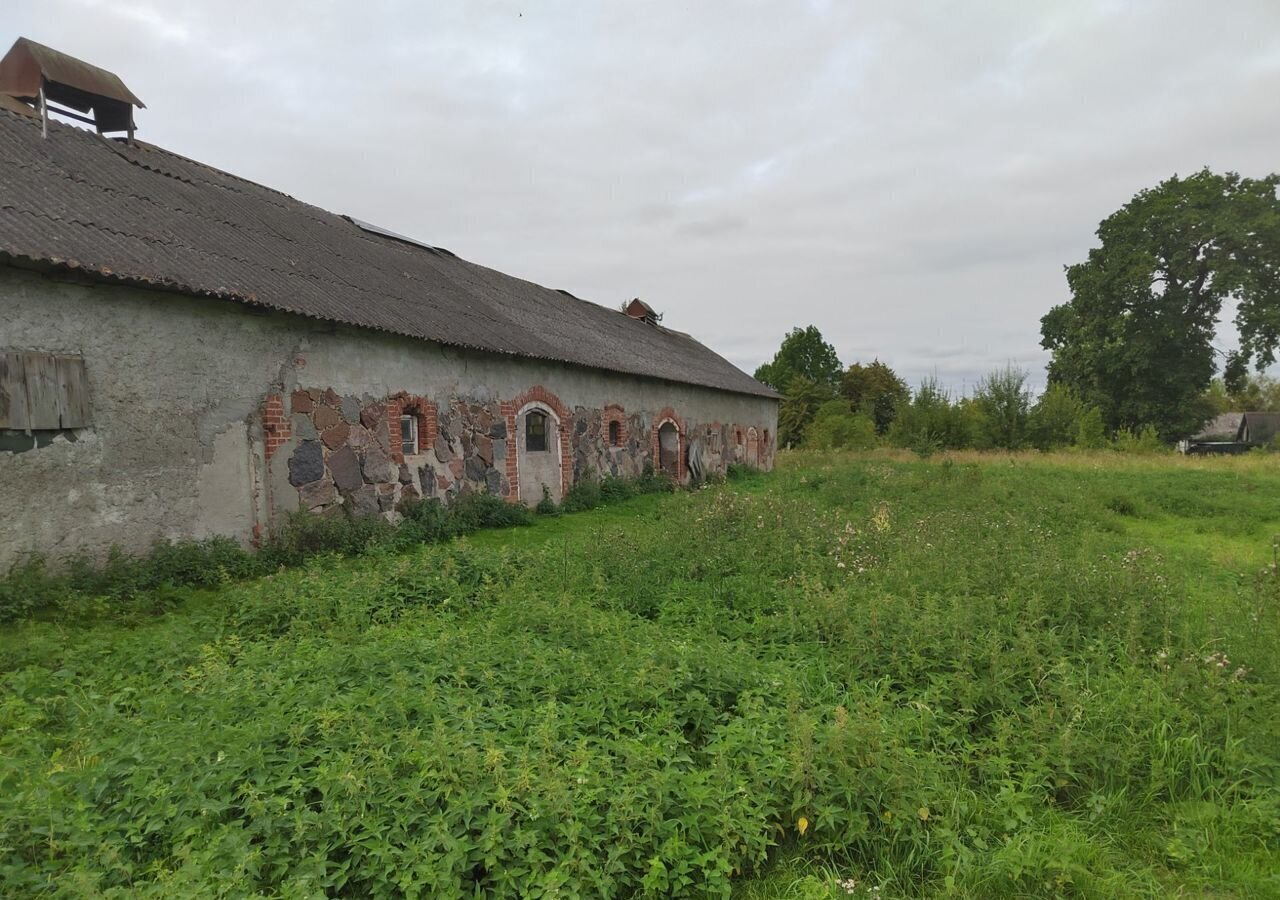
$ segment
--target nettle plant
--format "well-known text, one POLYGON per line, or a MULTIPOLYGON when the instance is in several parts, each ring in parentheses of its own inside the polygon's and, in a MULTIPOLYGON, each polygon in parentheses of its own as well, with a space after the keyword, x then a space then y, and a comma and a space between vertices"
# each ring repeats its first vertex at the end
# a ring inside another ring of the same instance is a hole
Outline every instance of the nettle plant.
MULTIPOLYGON (((1272 726, 1277 674, 1266 648, 1279 636, 1271 574, 1237 580, 1215 603, 1213 640, 1183 610, 1188 574, 1174 557, 1133 546, 1109 500, 1124 494, 1149 519, 1174 508, 1206 527, 1266 513, 1266 491, 1224 504, 1202 483, 1151 491, 1124 472, 1084 492, 1077 481, 1008 465, 815 461, 804 468, 652 500, 628 518, 590 514, 556 523, 547 541, 497 541, 494 535, 414 547, 374 546, 356 560, 321 555, 253 582, 229 582, 206 602, 143 625, 103 630, 32 624, 0 649, 0 883, 18 895, 543 896, 722 896, 781 854, 820 860, 843 878, 900 895, 947 893, 975 897, 1162 895, 1171 884, 1220 885, 1227 855, 1262 859, 1280 850, 1272 726)), ((1266 885, 1262 863, 1233 882, 1241 896, 1266 885)), ((426 508, 415 519, 428 532, 447 524, 426 508)))

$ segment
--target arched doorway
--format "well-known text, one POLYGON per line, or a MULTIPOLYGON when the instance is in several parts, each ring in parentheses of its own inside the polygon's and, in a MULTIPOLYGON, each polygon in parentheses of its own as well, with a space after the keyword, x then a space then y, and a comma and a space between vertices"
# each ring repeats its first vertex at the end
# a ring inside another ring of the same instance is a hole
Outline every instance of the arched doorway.
POLYGON ((747 434, 747 461, 751 466, 759 466, 759 439, 757 431, 755 427, 749 427, 747 434))
POLYGON ((658 431, 659 457, 659 470, 675 478, 679 478, 679 459, 680 449, 679 432, 674 422, 667 420, 661 424, 658 431))
POLYGON ((515 436, 520 500, 530 507, 534 506, 546 496, 558 503, 562 498, 560 422, 550 408, 543 404, 535 403, 524 407, 517 416, 515 436))

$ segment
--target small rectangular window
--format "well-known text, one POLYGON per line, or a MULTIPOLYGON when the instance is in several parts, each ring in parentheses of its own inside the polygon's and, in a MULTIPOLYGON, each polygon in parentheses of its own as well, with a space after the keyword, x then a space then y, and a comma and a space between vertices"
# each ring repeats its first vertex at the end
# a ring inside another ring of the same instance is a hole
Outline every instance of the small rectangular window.
POLYGON ((541 452, 547 450, 547 416, 541 412, 533 411, 526 416, 525 428, 526 452, 541 452))
POLYGON ((417 455, 418 451, 418 425, 416 417, 411 415, 401 415, 400 420, 400 427, 401 449, 403 455, 408 456, 417 455))

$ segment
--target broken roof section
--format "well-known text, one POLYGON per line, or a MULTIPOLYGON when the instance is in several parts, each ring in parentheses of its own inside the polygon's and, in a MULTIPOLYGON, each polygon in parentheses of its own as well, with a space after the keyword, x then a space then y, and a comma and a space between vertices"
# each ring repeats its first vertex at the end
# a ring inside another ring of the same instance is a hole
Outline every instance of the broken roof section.
POLYGON ((288 196, 148 144, 103 140, 90 132, 53 121, 47 141, 41 139, 40 122, 0 108, 0 262, 71 269, 86 277, 152 286, 190 295, 214 297, 480 351, 528 357, 771 398, 777 394, 687 335, 470 262, 309 205, 288 196))
POLYGON ((45 99, 86 114, 92 110, 98 132, 126 131, 133 126, 133 107, 145 108, 145 104, 113 73, 21 36, 0 62, 0 93, 32 103, 36 102, 43 88, 45 99))

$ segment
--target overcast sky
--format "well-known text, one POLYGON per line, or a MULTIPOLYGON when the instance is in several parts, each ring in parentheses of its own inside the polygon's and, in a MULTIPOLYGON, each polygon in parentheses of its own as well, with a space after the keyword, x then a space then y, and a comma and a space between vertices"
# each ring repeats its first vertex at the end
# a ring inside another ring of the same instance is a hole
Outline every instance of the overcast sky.
POLYGON ((1258 176, 1280 168, 1280 0, 1193 2, 655 2, 458 0, 454 2, 286 2, 282 0, 45 0, 6 5, 8 29, 115 71, 149 106, 139 115, 139 137, 314 203, 450 249, 461 256, 611 306, 636 295, 749 372, 771 356, 790 327, 815 323, 847 362, 882 358, 912 382, 933 373, 960 393, 991 368, 1013 362, 1044 381, 1038 318, 1068 297, 1062 267, 1084 257, 1099 221, 1142 188, 1204 166, 1258 176))

